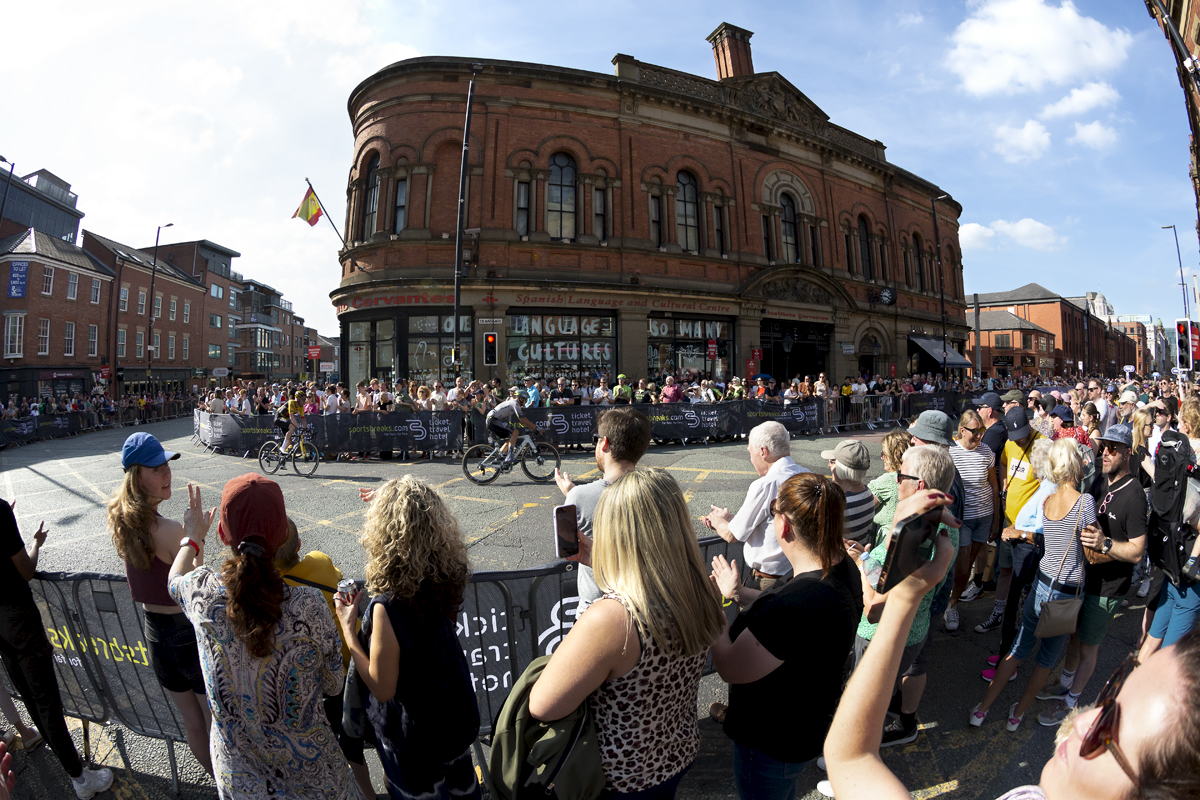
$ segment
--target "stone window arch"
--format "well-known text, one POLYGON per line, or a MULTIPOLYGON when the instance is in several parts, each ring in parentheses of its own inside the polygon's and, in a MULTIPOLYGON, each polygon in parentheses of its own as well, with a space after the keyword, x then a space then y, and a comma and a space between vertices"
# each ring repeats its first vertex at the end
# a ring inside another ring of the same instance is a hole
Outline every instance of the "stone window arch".
POLYGON ((377 152, 371 155, 365 173, 363 201, 360 232, 360 240, 367 241, 375 233, 380 185, 380 175, 379 171, 380 157, 377 152))
POLYGON ((874 257, 871 244, 870 225, 865 215, 859 214, 857 222, 857 230, 859 249, 859 274, 866 280, 875 280, 875 268, 874 257))

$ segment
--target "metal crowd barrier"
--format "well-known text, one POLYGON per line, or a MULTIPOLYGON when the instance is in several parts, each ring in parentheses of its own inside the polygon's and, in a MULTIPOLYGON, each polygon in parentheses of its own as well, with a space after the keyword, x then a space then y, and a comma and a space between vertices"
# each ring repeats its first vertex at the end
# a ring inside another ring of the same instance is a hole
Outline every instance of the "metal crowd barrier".
MULTIPOLYGON (((178 767, 173 743, 186 741, 183 723, 167 691, 158 682, 150 666, 143 634, 144 611, 131 598, 125 576, 84 572, 39 573, 29 583, 54 652, 55 671, 66 715, 107 727, 127 769, 131 769, 121 730, 114 721, 140 736, 165 741, 171 770, 172 792, 179 794, 178 767)), ((552 653, 575 622, 578 597, 576 586, 577 564, 561 561, 526 570, 475 572, 455 620, 457 634, 469 666, 481 720, 480 735, 474 746, 485 782, 490 786, 483 746, 489 744, 494 722, 514 682, 535 658, 552 653)), ((699 540, 704 565, 718 554, 737 560, 744 580, 751 575, 741 556, 742 546, 713 536, 699 540)), ((91 758, 88 724, 83 725, 84 759, 91 758)), ((4 670, 0 671, 12 696, 19 697, 4 670)), ((705 667, 705 675, 713 673, 711 657, 705 667)), ((736 614, 736 607, 727 603, 726 614, 736 614)))

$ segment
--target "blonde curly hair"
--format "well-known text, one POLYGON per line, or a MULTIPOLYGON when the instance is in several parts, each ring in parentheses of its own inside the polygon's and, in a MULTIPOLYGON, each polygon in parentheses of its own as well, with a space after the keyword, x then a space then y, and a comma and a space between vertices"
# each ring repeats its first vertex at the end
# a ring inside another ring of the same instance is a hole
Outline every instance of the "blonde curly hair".
POLYGON ((146 493, 139 478, 144 467, 136 464, 131 466, 107 507, 107 514, 112 543, 118 555, 136 569, 143 570, 149 569, 155 556, 155 550, 151 532, 155 528, 157 502, 146 493))
POLYGON ((368 590, 375 594, 387 594, 410 605, 423 615, 452 617, 461 605, 470 574, 467 548, 457 521, 436 489, 410 476, 389 480, 376 491, 367 512, 365 530, 360 540, 369 555, 365 573, 368 590))

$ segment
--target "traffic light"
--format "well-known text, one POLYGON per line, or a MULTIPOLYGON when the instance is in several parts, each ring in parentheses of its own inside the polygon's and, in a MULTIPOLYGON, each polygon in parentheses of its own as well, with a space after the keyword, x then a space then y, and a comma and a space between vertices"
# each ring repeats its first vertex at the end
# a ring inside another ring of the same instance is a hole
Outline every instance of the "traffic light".
POLYGON ((497 334, 494 332, 487 332, 484 336, 484 366, 496 366, 498 363, 498 347, 497 334))
POLYGON ((1181 372, 1192 372, 1194 365, 1192 342, 1192 328, 1193 324, 1190 319, 1181 319, 1176 321, 1177 340, 1176 357, 1177 366, 1181 372))

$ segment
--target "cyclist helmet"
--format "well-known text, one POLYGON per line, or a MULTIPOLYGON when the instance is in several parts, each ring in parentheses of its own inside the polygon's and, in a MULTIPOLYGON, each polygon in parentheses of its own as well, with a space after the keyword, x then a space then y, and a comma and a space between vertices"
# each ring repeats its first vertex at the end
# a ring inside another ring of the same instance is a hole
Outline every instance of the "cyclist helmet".
POLYGON ((303 390, 297 390, 294 394, 294 398, 297 400, 305 399, 306 395, 303 390))
POLYGON ((527 401, 529 397, 528 391, 521 390, 516 393, 516 396, 522 400, 527 401))

